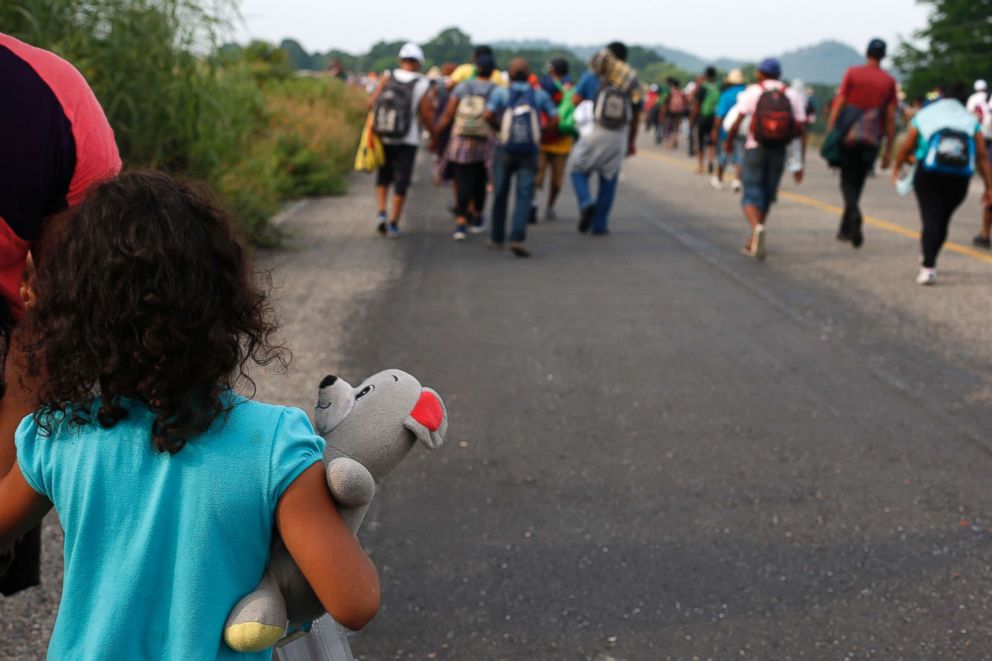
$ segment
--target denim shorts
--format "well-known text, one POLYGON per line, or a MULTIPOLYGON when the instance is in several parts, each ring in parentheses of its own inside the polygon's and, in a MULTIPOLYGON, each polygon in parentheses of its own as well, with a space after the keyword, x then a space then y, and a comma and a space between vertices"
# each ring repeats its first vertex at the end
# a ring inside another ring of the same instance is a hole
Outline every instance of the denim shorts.
POLYGON ((778 190, 784 170, 786 151, 785 147, 771 147, 759 145, 758 147, 746 150, 744 155, 742 177, 743 194, 742 199, 742 206, 755 206, 763 213, 767 213, 776 199, 778 190))
POLYGON ((724 147, 727 135, 722 134, 718 143, 718 165, 724 169, 731 165, 737 166, 743 163, 746 140, 744 137, 737 137, 734 142, 732 154, 728 154, 724 147))

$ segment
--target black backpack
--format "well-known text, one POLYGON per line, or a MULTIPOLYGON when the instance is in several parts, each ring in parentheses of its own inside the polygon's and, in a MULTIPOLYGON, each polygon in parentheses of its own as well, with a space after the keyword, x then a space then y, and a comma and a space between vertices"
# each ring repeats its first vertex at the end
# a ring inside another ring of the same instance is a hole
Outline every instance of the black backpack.
POLYGON ((761 145, 774 147, 786 145, 799 134, 791 102, 787 96, 784 88, 778 89, 766 89, 759 98, 754 115, 752 119, 753 133, 756 141, 761 145))
POLYGON ((628 123, 631 114, 628 96, 623 90, 618 87, 609 84, 601 80, 600 87, 594 103, 594 117, 601 126, 608 129, 621 129, 628 123))
POLYGON ((374 105, 373 114, 373 129, 375 133, 384 138, 402 138, 408 133, 413 121, 413 90, 420 78, 415 78, 411 81, 406 83, 399 82, 392 74, 385 84, 374 105))

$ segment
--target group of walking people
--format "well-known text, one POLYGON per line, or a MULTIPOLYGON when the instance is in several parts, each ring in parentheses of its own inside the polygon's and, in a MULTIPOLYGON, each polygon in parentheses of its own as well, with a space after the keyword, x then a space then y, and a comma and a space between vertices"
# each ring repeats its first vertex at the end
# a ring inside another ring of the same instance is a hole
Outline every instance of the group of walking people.
MULTIPOLYGON (((472 63, 446 65, 433 81, 421 73, 425 57, 417 44, 407 44, 401 49, 399 67, 381 79, 369 102, 385 147, 387 161, 377 174, 378 230, 388 237, 399 236, 399 222, 423 128, 436 155, 438 181, 451 181, 454 197, 455 241, 488 231, 490 248, 499 249, 507 244, 515 256, 527 257, 527 227, 539 218, 537 192, 550 184, 543 218, 555 220, 556 205, 567 172, 576 196, 580 232, 605 235, 624 159, 634 154, 640 114, 657 142, 676 149, 683 125, 689 125, 689 152, 697 161, 697 173, 710 175, 712 187, 723 190, 729 172, 731 190, 739 194, 749 231, 742 253, 759 260, 766 259, 766 222, 785 173, 799 183, 804 179, 808 136, 817 109, 802 81, 783 82, 781 62, 771 57, 758 64, 755 83, 748 85, 740 68, 728 72, 721 86, 713 66, 684 88, 676 78, 643 90, 634 70, 626 62, 626 45, 615 41, 593 56, 576 84, 571 83, 568 61, 555 57, 540 76, 521 57, 509 62, 504 76, 488 46, 476 47, 472 63), (391 214, 387 214, 387 187, 394 190, 391 214), (488 224, 485 203, 492 192, 488 224), (397 128, 387 125, 391 118, 399 118, 397 128), (597 178, 595 197, 590 183, 597 178)), ((901 148, 896 151, 899 96, 896 80, 881 67, 888 48, 883 40, 873 38, 866 51, 866 63, 848 69, 827 112, 827 136, 820 153, 839 174, 844 207, 836 239, 859 249, 864 243, 864 218, 859 205, 866 183, 880 161, 881 170, 890 168, 901 193, 915 192, 922 219, 920 284, 935 284, 937 255, 946 240, 951 216, 966 197, 969 184, 976 172, 992 187, 988 144, 992 139, 992 110, 985 81, 978 81, 970 98, 963 87, 949 82, 913 116, 901 148)), ((992 225, 992 198, 986 193, 982 228, 972 244, 988 250, 992 225)))
POLYGON ((516 58, 508 63, 505 78, 488 46, 475 47, 472 62, 459 66, 447 65, 440 70, 442 77, 432 81, 421 73, 425 59, 419 46, 410 42, 401 48, 398 67, 384 77, 370 97, 373 128, 385 144, 385 164, 376 173, 377 231, 388 237, 399 236, 399 223, 422 133, 426 133, 438 163, 436 180, 450 180, 454 193, 455 241, 488 231, 491 249, 509 248, 516 257, 531 256, 526 244, 528 225, 536 223, 539 216, 537 193, 547 182, 549 190, 544 213, 545 220, 556 220, 556 205, 567 172, 576 193, 579 216, 578 231, 596 236, 609 234, 608 222, 624 158, 634 153, 643 93, 636 72, 626 63, 627 49, 622 42, 613 42, 594 55, 576 84, 572 84, 567 60, 553 58, 541 76, 534 73, 527 59, 516 58), (387 209, 387 188, 393 188, 392 209, 387 209), (492 200, 487 224, 486 201, 491 191, 492 200))
MULTIPOLYGON (((872 39, 866 51, 866 63, 847 70, 830 107, 821 154, 838 173, 844 205, 836 239, 859 249, 864 243, 864 217, 859 205, 868 179, 879 163, 882 171, 892 167, 892 179, 901 195, 914 191, 921 216, 921 267, 915 281, 925 286, 937 283, 936 259, 947 238, 951 216, 966 198, 971 180, 978 174, 985 185, 981 232, 972 240, 975 247, 989 249, 992 224, 992 116, 986 81, 978 80, 970 97, 964 84, 948 82, 911 119, 900 148, 896 149, 899 94, 896 80, 881 67, 888 48, 882 39, 872 39)), ((678 81, 670 81, 669 89, 648 100, 655 105, 648 115, 663 143, 675 129, 667 119, 674 98, 676 122, 688 119, 699 173, 713 172, 712 187, 722 189, 725 172, 732 166, 736 174, 731 189, 741 191, 743 213, 751 229, 742 252, 759 260, 766 257, 766 221, 785 173, 790 172, 798 184, 804 178, 808 132, 815 110, 801 82, 783 83, 781 63, 772 58, 758 64, 755 83, 745 87, 741 70, 730 71, 721 90, 716 88, 716 69, 708 68, 689 92, 678 89, 678 81), (688 102, 677 99, 686 94, 688 102)))

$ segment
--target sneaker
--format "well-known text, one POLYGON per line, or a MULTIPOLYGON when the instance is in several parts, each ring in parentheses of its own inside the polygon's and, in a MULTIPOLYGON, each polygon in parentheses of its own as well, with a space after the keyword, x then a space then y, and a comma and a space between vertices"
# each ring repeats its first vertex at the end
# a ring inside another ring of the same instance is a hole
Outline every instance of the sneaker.
POLYGON ((510 248, 511 252, 518 258, 526 258, 531 256, 530 252, 526 248, 523 243, 519 242, 510 242, 510 248))
POLYGON ((386 236, 391 239, 397 239, 400 235, 400 231, 396 222, 390 222, 387 227, 386 236))
POLYGON ((591 227, 594 214, 595 214, 595 205, 589 205, 581 210, 580 221, 578 227, 578 231, 581 233, 587 233, 591 227))
POLYGON ((974 237, 972 241, 973 246, 986 249, 992 249, 992 239, 989 237, 985 237, 980 234, 974 237))
POLYGON ((734 193, 739 193, 742 187, 742 182, 738 179, 734 179, 731 184, 731 188, 734 193))
POLYGON ((464 241, 468 238, 468 234, 464 226, 458 226, 451 237, 456 241, 464 241))
POLYGON ((920 285, 929 286, 936 284, 937 278, 936 270, 931 268, 922 267, 916 279, 916 283, 920 285))
POLYGON ((557 220, 557 214, 554 208, 547 208, 545 214, 545 221, 553 221, 557 220))
POLYGON ((480 234, 485 232, 487 228, 485 216, 480 214, 472 220, 468 227, 468 231, 473 234, 480 234))
POLYGON ((710 185, 716 190, 723 190, 723 184, 716 176, 712 176, 710 181, 710 185))
POLYGON ((763 261, 766 257, 765 234, 765 228, 763 224, 759 224, 754 229, 752 236, 752 240, 751 244, 753 257, 759 261, 763 261))
POLYGON ((377 224, 376 229, 379 234, 385 236, 387 232, 387 218, 385 212, 380 212, 377 216, 377 224))

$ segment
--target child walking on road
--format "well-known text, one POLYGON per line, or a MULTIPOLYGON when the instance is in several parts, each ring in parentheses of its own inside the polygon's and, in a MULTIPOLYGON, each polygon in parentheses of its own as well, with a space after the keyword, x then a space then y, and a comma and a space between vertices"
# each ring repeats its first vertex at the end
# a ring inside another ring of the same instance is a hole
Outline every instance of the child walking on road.
POLYGON ((272 652, 244 655, 227 648, 221 639, 226 617, 236 602, 255 587, 267 564, 272 536, 276 528, 326 609, 349 629, 363 626, 379 608, 377 572, 333 506, 321 463, 324 445, 300 410, 254 402, 233 392, 250 361, 262 364, 283 360, 283 351, 271 343, 275 325, 265 292, 255 284, 244 251, 232 237, 228 219, 198 191, 158 173, 130 173, 96 187, 80 208, 70 232, 61 233, 49 247, 58 258, 41 261, 25 323, 27 363, 46 374, 38 393, 40 408, 21 422, 16 434, 17 463, 0 481, 0 545, 37 524, 54 505, 65 533, 65 567, 62 601, 49 648, 49 659, 267 659, 272 652))

